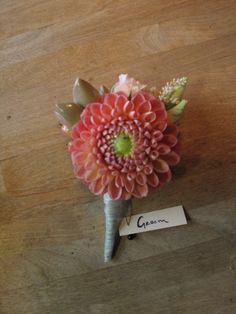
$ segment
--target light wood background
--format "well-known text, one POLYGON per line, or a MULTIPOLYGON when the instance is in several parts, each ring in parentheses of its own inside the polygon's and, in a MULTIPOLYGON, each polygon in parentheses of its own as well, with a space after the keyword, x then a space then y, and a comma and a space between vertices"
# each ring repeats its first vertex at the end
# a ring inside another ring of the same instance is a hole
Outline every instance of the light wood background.
POLYGON ((0 0, 0 88, 1 94, 0 117, 0 289, 0 314, 75 314, 79 313, 106 314, 114 313, 203 314, 236 314, 236 283, 235 268, 236 264, 235 155, 235 104, 236 8, 235 1, 227 0, 129 0, 106 1, 102 0, 0 0), (161 86, 173 77, 188 76, 189 80, 186 97, 189 101, 181 126, 183 148, 181 164, 175 170, 175 179, 167 186, 145 199, 134 201, 134 213, 138 213, 183 204, 191 220, 184 226, 141 234, 132 242, 123 237, 116 257, 111 264, 103 264, 103 244, 104 230, 103 207, 101 198, 93 196, 73 175, 71 163, 66 147, 67 139, 61 134, 53 114, 54 103, 70 101, 72 84, 78 75, 90 81, 96 86, 102 83, 110 87, 121 72, 127 73, 147 84, 161 86))

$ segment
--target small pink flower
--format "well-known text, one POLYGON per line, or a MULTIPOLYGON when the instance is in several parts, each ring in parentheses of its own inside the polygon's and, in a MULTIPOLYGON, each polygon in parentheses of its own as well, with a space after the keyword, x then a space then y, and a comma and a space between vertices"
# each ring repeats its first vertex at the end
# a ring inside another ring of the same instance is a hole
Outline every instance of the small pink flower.
POLYGON ((124 93, 128 96, 132 95, 137 92, 145 88, 147 86, 140 83, 140 82, 135 80, 135 79, 128 76, 128 74, 120 74, 119 77, 119 81, 112 87, 111 91, 115 93, 119 92, 123 92, 124 93))
POLYGON ((84 110, 78 123, 73 127, 72 134, 73 139, 69 146, 75 174, 78 178, 82 179, 92 192, 98 195, 108 192, 112 199, 128 199, 133 196, 139 198, 147 196, 149 191, 157 188, 171 179, 171 172, 170 167, 177 164, 180 159, 178 152, 177 127, 168 120, 167 114, 164 104, 153 96, 143 91, 139 91, 129 99, 126 93, 112 93, 106 94, 97 102, 89 104, 84 110))

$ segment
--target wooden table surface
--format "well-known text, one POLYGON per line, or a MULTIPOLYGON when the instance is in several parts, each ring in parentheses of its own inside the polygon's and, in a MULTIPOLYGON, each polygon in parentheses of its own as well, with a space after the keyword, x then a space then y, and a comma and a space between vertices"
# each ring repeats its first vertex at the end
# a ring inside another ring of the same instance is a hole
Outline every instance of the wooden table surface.
POLYGON ((91 1, 79 0, 1 0, 0 17, 0 87, 1 91, 0 124, 0 307, 0 314, 37 314, 117 313, 206 314, 236 314, 236 283, 235 268, 236 264, 235 155, 235 69, 236 44, 235 39, 235 1, 227 0, 134 0, 95 0, 91 1), (110 87, 117 79, 118 73, 127 73, 151 86, 160 86, 174 77, 189 76, 189 81, 186 97, 189 101, 181 126, 183 148, 181 164, 175 169, 175 178, 158 192, 134 203, 134 213, 138 213, 183 204, 190 218, 189 225, 140 234, 133 242, 123 238, 113 263, 103 264, 104 217, 101 197, 94 197, 73 175, 71 163, 66 147, 67 139, 61 134, 53 114, 55 102, 71 101, 72 82, 79 76, 91 81, 96 87, 103 83, 110 87))

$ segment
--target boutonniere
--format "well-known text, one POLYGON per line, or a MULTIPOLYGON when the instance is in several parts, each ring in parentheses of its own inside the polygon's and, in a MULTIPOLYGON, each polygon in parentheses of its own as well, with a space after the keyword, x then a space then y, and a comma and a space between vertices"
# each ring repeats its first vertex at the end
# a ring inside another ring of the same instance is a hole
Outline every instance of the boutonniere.
POLYGON ((178 123, 187 103, 183 96, 187 81, 185 77, 173 80, 165 85, 159 94, 156 88, 150 88, 125 74, 121 74, 118 81, 110 90, 101 85, 98 90, 85 80, 76 79, 73 89, 73 103, 58 104, 55 113, 61 124, 63 132, 70 136, 71 140, 68 145, 74 170, 74 174, 87 185, 92 193, 103 196, 106 221, 105 246, 104 258, 106 262, 112 258, 118 234, 118 228, 121 221, 128 213, 131 207, 132 198, 139 198, 146 197, 150 191, 155 191, 171 180, 172 175, 171 168, 179 163, 180 157, 178 131, 178 123))

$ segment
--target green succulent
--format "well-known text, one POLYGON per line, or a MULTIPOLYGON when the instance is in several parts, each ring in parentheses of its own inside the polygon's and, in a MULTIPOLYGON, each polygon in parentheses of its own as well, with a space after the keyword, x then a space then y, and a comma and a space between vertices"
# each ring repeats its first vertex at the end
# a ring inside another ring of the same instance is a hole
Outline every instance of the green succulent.
POLYGON ((99 95, 99 93, 91 84, 84 80, 79 78, 77 78, 74 84, 73 91, 73 97, 74 103, 79 104, 83 106, 85 106, 89 103, 94 102, 99 95))
POLYGON ((188 78, 184 77, 179 79, 174 79, 163 87, 160 95, 159 98, 164 102, 168 115, 172 121, 173 122, 175 123, 179 121, 185 108, 187 104, 187 100, 183 99, 183 97, 187 82, 187 79, 188 78))
POLYGON ((73 103, 64 103, 62 104, 57 104, 56 107, 55 114, 57 118, 62 125, 64 125, 70 129, 75 123, 79 121, 80 116, 84 108, 81 106, 77 104, 73 103))

